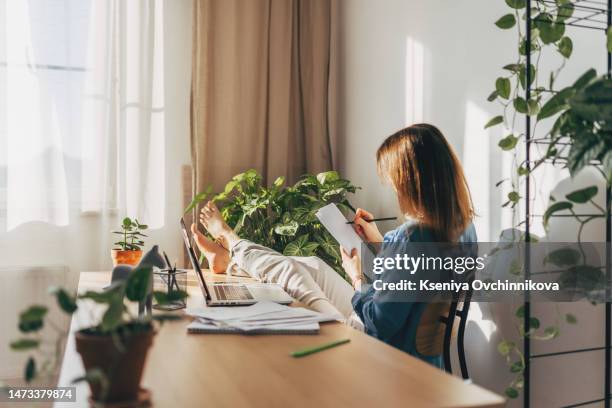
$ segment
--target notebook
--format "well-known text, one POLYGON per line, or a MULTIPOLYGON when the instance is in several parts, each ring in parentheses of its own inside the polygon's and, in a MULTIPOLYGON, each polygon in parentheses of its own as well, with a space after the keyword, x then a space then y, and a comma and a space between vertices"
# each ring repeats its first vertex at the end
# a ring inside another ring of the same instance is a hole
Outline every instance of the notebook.
POLYGON ((194 317, 194 321, 186 327, 189 333, 215 333, 238 334, 317 334, 319 330, 319 323, 337 320, 343 317, 336 315, 324 314, 303 308, 287 306, 267 301, 261 301, 253 305, 239 308, 221 307, 189 308, 186 313, 194 317))
POLYGON ((211 334, 240 334, 253 335, 257 334, 292 335, 311 335, 318 334, 320 327, 318 323, 312 322, 301 324, 286 325, 252 326, 246 329, 238 326, 218 324, 197 319, 188 325, 187 329, 188 333, 211 334))
POLYGON ((321 223, 330 233, 339 244, 349 252, 356 248, 360 254, 363 241, 356 233, 351 225, 347 224, 347 220, 335 204, 332 203, 319 209, 316 214, 321 223))

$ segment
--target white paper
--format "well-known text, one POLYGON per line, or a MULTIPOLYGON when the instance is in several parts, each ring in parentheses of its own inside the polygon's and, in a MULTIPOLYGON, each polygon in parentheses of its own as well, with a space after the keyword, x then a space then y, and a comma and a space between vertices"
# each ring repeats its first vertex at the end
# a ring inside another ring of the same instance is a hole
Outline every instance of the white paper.
POLYGON ((349 252, 356 248, 361 255, 361 244, 364 243, 354 230, 351 224, 347 224, 347 220, 337 207, 336 205, 332 203, 318 210, 316 214, 321 223, 339 243, 343 247, 349 252))
POLYGON ((250 306, 230 307, 211 307, 191 308, 187 309, 187 314, 196 317, 201 317, 213 320, 220 320, 241 319, 268 314, 271 314, 289 309, 289 307, 269 301, 260 301, 250 306))

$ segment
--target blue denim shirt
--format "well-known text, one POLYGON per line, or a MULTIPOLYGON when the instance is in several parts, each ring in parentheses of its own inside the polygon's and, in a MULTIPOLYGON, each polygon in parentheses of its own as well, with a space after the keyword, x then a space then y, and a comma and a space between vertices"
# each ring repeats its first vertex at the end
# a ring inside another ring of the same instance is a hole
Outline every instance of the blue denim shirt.
MULTIPOLYGON (((355 311, 362 321, 364 325, 366 333, 421 359, 435 366, 442 368, 442 356, 423 356, 416 351, 416 332, 422 315, 428 303, 418 302, 377 302, 374 296, 375 289, 371 286, 362 292, 357 291, 352 298, 352 304, 355 311)), ((396 229, 385 234, 383 242, 435 242, 432 232, 426 228, 421 228, 414 222, 407 222, 396 229)), ((477 242, 477 235, 474 227, 471 223, 457 241, 462 242, 477 242)))

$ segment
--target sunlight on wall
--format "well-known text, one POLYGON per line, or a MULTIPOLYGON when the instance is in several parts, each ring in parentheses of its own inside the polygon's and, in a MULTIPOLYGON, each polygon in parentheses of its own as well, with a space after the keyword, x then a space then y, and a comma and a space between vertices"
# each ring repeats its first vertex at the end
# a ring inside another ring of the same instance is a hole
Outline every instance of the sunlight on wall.
POLYGON ((483 124, 487 122, 488 114, 472 101, 467 101, 466 105, 465 116, 464 147, 462 161, 465 173, 472 196, 477 216, 474 222, 478 235, 480 241, 488 241, 490 238, 490 219, 491 215, 490 208, 491 181, 490 176, 490 159, 489 146, 490 136, 488 131, 483 129, 483 124))
POLYGON ((494 321, 490 320, 485 320, 481 309, 482 305, 478 303, 472 303, 469 310, 469 315, 468 320, 476 323, 484 336, 487 342, 490 342, 492 336, 497 330, 497 326, 494 321))
POLYGON ((424 95, 423 91, 424 77, 424 48, 422 44, 410 37, 407 37, 406 45, 405 82, 405 121, 406 125, 421 122, 423 121, 423 115, 424 95))

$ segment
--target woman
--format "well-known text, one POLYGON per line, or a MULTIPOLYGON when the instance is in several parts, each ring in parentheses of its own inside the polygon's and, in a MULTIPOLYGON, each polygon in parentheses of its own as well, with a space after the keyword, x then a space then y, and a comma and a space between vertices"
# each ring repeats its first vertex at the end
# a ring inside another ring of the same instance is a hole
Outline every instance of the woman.
MULTIPOLYGON (((210 201, 201 211, 200 222, 218 242, 213 242, 197 231, 197 226, 191 225, 194 238, 215 272, 244 273, 262 280, 281 284, 290 295, 320 312, 340 314, 353 326, 362 326, 367 333, 387 343, 438 366, 442 364, 439 356, 426 358, 416 351, 416 330, 427 303, 392 302, 380 301, 373 287, 362 290, 363 278, 360 259, 355 249, 349 254, 342 248, 343 267, 352 282, 352 287, 319 258, 286 257, 272 250, 239 238, 223 220, 217 208, 210 201)), ((404 224, 382 236, 375 223, 366 221, 374 217, 362 208, 357 210, 354 220, 357 233, 367 242, 476 242, 476 236, 472 221, 474 214, 469 190, 459 161, 445 138, 436 127, 426 124, 417 124, 401 130, 387 138, 379 148, 376 155, 378 171, 381 178, 392 186, 397 195, 399 206, 406 219, 404 224)))

